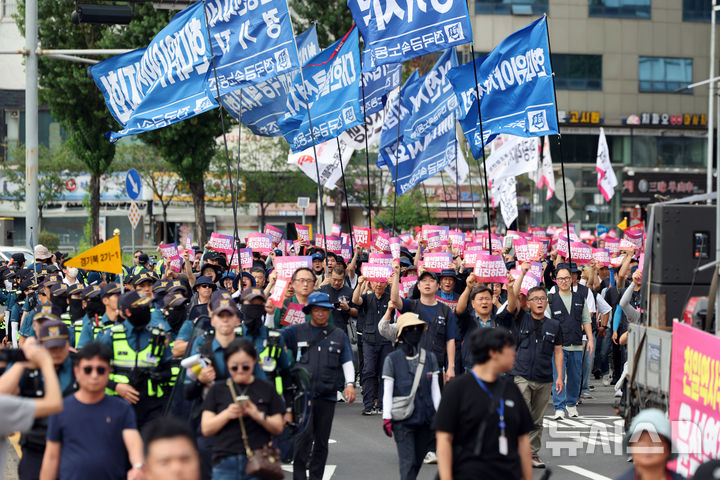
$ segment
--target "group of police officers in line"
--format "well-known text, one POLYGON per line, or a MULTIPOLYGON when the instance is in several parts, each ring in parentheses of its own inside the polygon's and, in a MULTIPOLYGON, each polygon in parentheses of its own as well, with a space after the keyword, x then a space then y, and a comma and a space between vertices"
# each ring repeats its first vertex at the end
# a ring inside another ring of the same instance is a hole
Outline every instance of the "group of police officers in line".
MULTIPOLYGON (((305 479, 308 465, 311 478, 322 478, 328 451, 328 442, 336 400, 355 401, 355 367, 348 334, 356 341, 353 319, 357 319, 357 339, 365 416, 382 412, 382 363, 391 350, 398 331, 383 332, 382 321, 392 324, 393 310, 413 312, 428 325, 419 346, 436 356, 445 383, 466 369, 462 342, 475 328, 503 326, 515 333, 518 351, 514 376, 534 415, 533 455, 537 458, 544 409, 548 405, 549 383, 562 391, 563 379, 552 371, 564 371, 560 346, 582 344, 582 309, 574 304, 585 300, 573 293, 571 309, 558 299, 546 314, 548 299, 543 288, 533 289, 525 296, 518 290, 522 279, 508 278, 507 292, 477 283, 470 270, 459 267, 438 274, 415 267, 418 258, 404 248, 389 282, 369 282, 355 273, 367 258, 360 247, 347 267, 341 258, 305 246, 300 254, 312 255, 313 269, 299 268, 293 275, 284 308, 273 316, 265 303, 273 280, 272 259, 256 256, 252 271, 232 272, 224 255, 209 250, 184 253, 183 271, 180 275, 162 265, 153 269, 145 253, 135 252, 135 265, 120 276, 67 269, 58 257, 39 244, 35 249, 35 264, 26 266, 22 254, 14 255, 10 264, 0 268, 0 304, 4 305, 5 342, 21 343, 28 337, 46 338, 49 326, 60 326, 62 341, 49 342, 65 395, 76 389, 72 375, 71 352, 95 340, 113 347, 112 373, 107 394, 117 395, 133 405, 139 428, 158 417, 169 413, 188 420, 197 430, 204 477, 209 478, 212 437, 202 437, 198 426, 199 406, 204 392, 211 384, 228 378, 222 350, 239 335, 252 340, 260 356, 253 375, 271 382, 286 401, 286 430, 277 440, 285 460, 294 459, 294 479, 305 479), (307 323, 283 328, 281 319, 289 303, 302 304, 307 323), (400 294, 399 279, 407 275, 418 275, 417 286, 404 299, 400 294), (442 300, 459 301, 464 311, 456 313, 442 300)), ((38 478, 47 423, 39 420, 21 440, 20 478, 38 478)), ((43 394, 37 371, 25 373, 19 387, 23 396, 36 397, 43 394)), ((393 397, 408 396, 410 392, 395 391, 393 397)))

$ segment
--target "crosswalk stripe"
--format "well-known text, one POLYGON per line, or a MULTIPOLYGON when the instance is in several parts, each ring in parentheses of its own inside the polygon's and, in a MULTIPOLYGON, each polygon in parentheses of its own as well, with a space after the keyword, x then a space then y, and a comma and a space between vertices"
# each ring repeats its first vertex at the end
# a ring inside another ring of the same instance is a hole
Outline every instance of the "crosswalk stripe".
POLYGON ((611 478, 601 475, 578 466, 570 465, 557 465, 560 467, 570 471, 577 474, 593 480, 612 480, 611 478))
MULTIPOLYGON (((322 480, 331 480, 331 479, 335 472, 337 467, 336 465, 326 465, 325 468, 322 480)), ((282 465, 281 469, 292 474, 293 468, 292 463, 288 465, 282 465)), ((308 474, 309 477, 309 471, 308 474)))

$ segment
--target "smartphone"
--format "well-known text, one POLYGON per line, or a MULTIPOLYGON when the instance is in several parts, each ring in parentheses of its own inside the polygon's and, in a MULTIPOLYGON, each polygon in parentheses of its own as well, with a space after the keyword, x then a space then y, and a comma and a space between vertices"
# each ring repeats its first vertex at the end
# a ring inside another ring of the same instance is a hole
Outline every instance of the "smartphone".
POLYGON ((249 399, 249 396, 245 395, 240 395, 236 397, 235 402, 241 406, 242 407, 246 404, 249 399))

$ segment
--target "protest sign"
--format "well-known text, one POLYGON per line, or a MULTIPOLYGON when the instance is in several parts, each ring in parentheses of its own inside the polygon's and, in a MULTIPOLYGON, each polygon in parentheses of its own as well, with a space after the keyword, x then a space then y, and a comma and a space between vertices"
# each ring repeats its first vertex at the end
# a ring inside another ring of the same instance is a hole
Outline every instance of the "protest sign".
POLYGON ((355 244, 361 247, 365 248, 369 248, 371 245, 371 229, 367 227, 353 227, 353 232, 354 240, 355 244))
POLYGON ((487 283, 505 283, 507 279, 507 269, 504 261, 502 255, 497 255, 479 254, 477 260, 474 270, 474 274, 477 280, 477 281, 487 283))
POLYGON ((209 242, 209 248, 215 251, 221 252, 227 255, 231 254, 234 250, 234 242, 233 237, 229 235, 219 234, 215 232, 212 232, 209 242))
POLYGON ((334 236, 326 236, 325 238, 327 245, 327 250, 333 253, 337 254, 341 254, 341 249, 342 243, 340 237, 334 236))
POLYGON ((375 238, 374 248, 381 252, 390 252, 390 238, 387 234, 383 233, 379 233, 375 238))
POLYGON ((306 317, 303 311, 303 305, 295 303, 290 303, 287 308, 285 314, 281 320, 281 325, 288 326, 298 324, 304 324, 306 321, 306 317))
POLYGON ((399 259, 400 255, 401 243, 399 238, 397 237, 391 237, 389 241, 390 250, 392 258, 395 259, 399 259))
POLYGON ((385 282, 389 279, 393 272, 393 269, 391 265, 384 264, 368 263, 363 263, 361 267, 361 273, 364 278, 369 281, 374 282, 385 282))
POLYGON ((311 240, 310 235, 309 227, 306 225, 294 223, 296 231, 296 232, 298 239, 308 242, 311 240))
POLYGON ((604 242, 604 246, 609 252, 611 256, 617 255, 620 251, 620 239, 611 238, 607 236, 604 242))
POLYGON ((401 297, 405 298, 409 297, 411 293, 413 288, 417 282, 418 276, 412 276, 410 277, 402 277, 400 280, 400 293, 401 297))
POLYGON ((610 266, 610 253, 607 249, 603 248, 592 248, 592 257, 598 265, 606 266, 610 266))
POLYGON ((282 230, 269 224, 265 226, 264 233, 271 236, 273 245, 277 245, 283 238, 284 234, 283 230, 282 230))
POLYGON ((246 241, 247 248, 252 248, 253 252, 257 252, 261 254, 269 254, 272 249, 273 244, 273 240, 271 236, 263 233, 252 232, 248 234, 246 241))
POLYGON ((531 260, 536 261, 541 260, 544 256, 544 247, 543 243, 538 241, 532 240, 528 240, 527 243, 528 255, 531 260))
POLYGON ((427 241, 427 248, 428 252, 435 252, 440 250, 442 245, 442 241, 439 232, 433 231, 428 234, 427 241))
POLYGON ((572 261, 578 264, 589 264, 592 259, 592 252, 591 247, 583 243, 579 242, 571 242, 572 261))
POLYGON ((369 254, 368 263, 386 265, 392 265, 392 261, 393 259, 392 254, 389 254, 373 252, 369 254))
POLYGON ((519 262, 527 262, 535 259, 531 256, 527 240, 520 238, 513 238, 513 247, 515 251, 515 256, 519 262))
POLYGON ((331 235, 336 236, 340 236, 342 232, 342 226, 338 224, 332 224, 331 229, 331 235))
POLYGON ((439 273, 444 269, 452 268, 452 253, 448 252, 437 252, 433 253, 428 253, 423 256, 425 270, 432 272, 439 273))
POLYGON ((310 256, 284 256, 282 257, 275 257, 274 262, 275 269, 277 272, 277 279, 281 278, 290 279, 296 270, 300 268, 312 268, 312 261, 310 256))
POLYGON ((476 250, 466 250, 463 255, 464 265, 466 267, 475 267, 477 260, 478 256, 483 254, 481 249, 476 250))
POLYGON ((290 282, 290 277, 282 278, 278 276, 275 283, 270 296, 271 301, 276 308, 282 308, 284 303, 285 298, 285 294, 289 286, 290 282))
POLYGON ((531 272, 527 272, 523 278, 521 286, 521 293, 527 296, 529 289, 539 286, 541 282, 540 278, 531 272))
POLYGON ((348 263, 352 260, 353 254, 352 250, 350 246, 351 245, 342 245, 340 254, 345 262, 348 263))

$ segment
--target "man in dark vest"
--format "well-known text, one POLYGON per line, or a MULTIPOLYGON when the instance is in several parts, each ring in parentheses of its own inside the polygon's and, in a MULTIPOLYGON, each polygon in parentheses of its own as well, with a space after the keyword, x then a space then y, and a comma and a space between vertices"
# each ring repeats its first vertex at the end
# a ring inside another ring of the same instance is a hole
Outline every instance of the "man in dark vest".
POLYGON ((571 269, 566 265, 560 265, 556 271, 557 293, 551 293, 548 298, 548 313, 554 319, 559 321, 562 335, 563 365, 563 371, 558 371, 554 368, 552 379, 565 378, 565 387, 561 392, 553 387, 553 402, 555 409, 554 419, 563 419, 566 412, 571 417, 577 417, 578 413, 576 405, 579 397, 582 371, 583 335, 588 336, 587 351, 592 353, 594 346, 589 309, 585 301, 587 293, 581 290, 573 291, 571 269))
POLYGON ((355 378, 351 346, 346 333, 338 328, 329 324, 330 310, 334 308, 326 293, 317 292, 308 296, 308 304, 303 308, 303 312, 310 315, 310 322, 289 326, 282 330, 283 337, 298 366, 305 368, 310 376, 311 413, 306 429, 296 436, 294 447, 293 476, 294 480, 306 480, 306 467, 309 466, 310 480, 322 480, 328 453, 328 445, 337 397, 337 379, 341 370, 344 375, 346 386, 344 393, 349 403, 355 402, 354 382, 355 378), (308 463, 308 457, 312 449, 312 455, 308 463))
POLYGON ((516 356, 514 366, 510 373, 524 398, 530 411, 534 425, 533 430, 529 433, 533 468, 544 468, 545 466, 538 454, 540 450, 544 415, 552 393, 553 385, 559 393, 563 391, 563 377, 553 377, 553 371, 563 371, 562 333, 559 321, 546 315, 547 295, 545 289, 540 286, 529 289, 527 296, 527 302, 530 308, 529 312, 519 307, 517 299, 517 291, 520 285, 521 277, 515 285, 508 285, 508 306, 496 316, 498 324, 507 328, 512 332, 516 342, 516 356))

